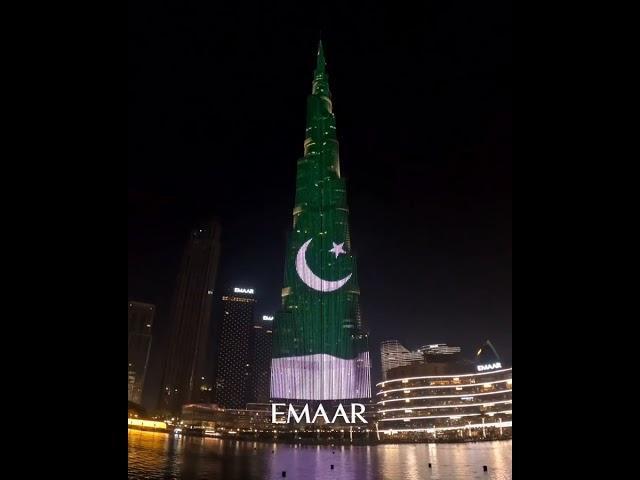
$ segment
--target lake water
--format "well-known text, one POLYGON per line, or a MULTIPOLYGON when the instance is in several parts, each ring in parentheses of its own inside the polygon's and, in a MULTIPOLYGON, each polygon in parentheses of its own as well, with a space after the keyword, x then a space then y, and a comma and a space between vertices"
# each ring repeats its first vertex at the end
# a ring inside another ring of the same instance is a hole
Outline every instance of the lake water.
POLYGON ((286 480, 461 480, 472 479, 495 480, 510 480, 512 476, 512 441, 487 442, 454 444, 414 444, 363 446, 302 446, 193 437, 173 437, 168 434, 128 430, 128 463, 129 479, 240 480, 269 480, 282 479, 282 471, 286 471, 286 480), (483 465, 488 465, 488 472, 483 472, 483 465))

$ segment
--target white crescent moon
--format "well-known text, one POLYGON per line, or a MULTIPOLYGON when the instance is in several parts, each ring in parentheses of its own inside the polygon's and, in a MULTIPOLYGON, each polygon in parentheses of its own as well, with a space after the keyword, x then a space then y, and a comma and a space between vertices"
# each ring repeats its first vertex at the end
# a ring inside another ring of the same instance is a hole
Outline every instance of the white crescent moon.
POLYGON ((307 264, 306 259, 306 251, 312 240, 311 238, 302 245, 297 254, 296 261, 296 270, 299 277, 306 285, 315 290, 325 292, 329 292, 334 291, 340 288, 350 279, 352 275, 351 273, 342 279, 334 281, 325 280, 314 274, 307 264))

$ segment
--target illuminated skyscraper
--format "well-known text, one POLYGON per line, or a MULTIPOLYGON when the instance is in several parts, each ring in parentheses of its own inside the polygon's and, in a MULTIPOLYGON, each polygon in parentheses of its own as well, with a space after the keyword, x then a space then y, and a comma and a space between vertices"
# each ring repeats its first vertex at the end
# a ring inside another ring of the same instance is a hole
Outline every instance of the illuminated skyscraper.
POLYGON ((160 395, 159 408, 178 415, 183 404, 198 402, 201 397, 200 392, 202 377, 209 377, 206 366, 207 341, 211 316, 211 309, 220 251, 220 225, 214 220, 204 224, 192 231, 182 259, 171 311, 171 333, 160 395))
POLYGON ((155 313, 155 305, 138 302, 130 301, 128 303, 128 400, 140 404, 142 400, 142 396, 152 338, 151 331, 155 313))
POLYGON ((214 388, 215 403, 226 408, 244 408, 251 400, 251 387, 250 376, 252 369, 253 330, 255 306, 256 302, 253 289, 236 287, 230 292, 222 297, 223 307, 223 312, 220 329, 218 355, 214 388))
POLYGON ((320 43, 311 94, 308 98, 306 137, 304 143, 304 156, 297 163, 296 197, 293 212, 293 227, 286 256, 284 286, 282 290, 282 309, 276 313, 274 323, 274 343, 271 376, 271 397, 277 399, 306 400, 329 400, 367 398, 371 396, 368 336, 362 324, 359 306, 359 289, 349 227, 345 180, 341 176, 336 128, 323 51, 320 43))

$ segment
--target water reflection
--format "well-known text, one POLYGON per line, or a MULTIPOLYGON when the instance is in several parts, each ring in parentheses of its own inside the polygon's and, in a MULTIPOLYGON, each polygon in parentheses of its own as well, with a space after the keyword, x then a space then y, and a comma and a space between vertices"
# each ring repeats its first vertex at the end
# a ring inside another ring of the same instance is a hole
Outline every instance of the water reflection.
POLYGON ((359 480, 363 479, 384 480, 408 479, 413 480, 445 480, 456 479, 511 480, 511 442, 489 442, 458 444, 417 444, 344 447, 290 445, 190 437, 172 437, 166 434, 129 430, 128 441, 129 479, 240 480, 261 480, 282 479, 282 470, 287 472, 287 479, 320 480, 359 480), (483 472, 482 465, 488 465, 489 472, 483 472))

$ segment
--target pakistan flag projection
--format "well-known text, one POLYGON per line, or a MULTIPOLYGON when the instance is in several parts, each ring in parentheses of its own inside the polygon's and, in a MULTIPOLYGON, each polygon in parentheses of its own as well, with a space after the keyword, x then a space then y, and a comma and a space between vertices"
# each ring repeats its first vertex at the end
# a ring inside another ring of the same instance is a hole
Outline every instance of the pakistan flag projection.
POLYGON ((355 259, 352 255, 345 182, 340 175, 339 152, 323 49, 320 43, 311 94, 307 103, 307 124, 303 158, 298 161, 295 206, 293 210, 293 228, 287 251, 281 311, 277 312, 274 319, 273 355, 271 373, 271 397, 275 399, 330 400, 367 398, 371 396, 368 336, 363 328, 359 305, 359 292, 355 259))

